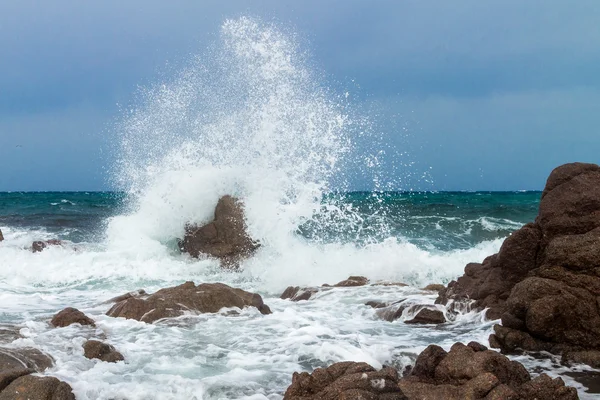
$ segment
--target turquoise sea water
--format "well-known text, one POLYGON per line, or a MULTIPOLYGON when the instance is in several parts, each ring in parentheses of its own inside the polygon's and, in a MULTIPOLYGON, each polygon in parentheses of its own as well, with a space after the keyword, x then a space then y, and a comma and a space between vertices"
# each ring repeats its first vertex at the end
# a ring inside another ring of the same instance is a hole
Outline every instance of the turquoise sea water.
MULTIPOLYGON (((404 239, 424 249, 448 250, 469 248, 481 242, 505 237, 520 226, 535 219, 541 192, 388 192, 384 193, 362 192, 326 195, 322 201, 323 205, 334 204, 338 213, 324 212, 298 227, 298 234, 316 242, 363 243, 371 243, 395 237, 404 239)), ((43 230, 61 239, 69 240, 76 243, 96 240, 103 235, 107 218, 118 215, 126 210, 126 196, 121 192, 0 192, 0 225, 17 229, 43 230)))

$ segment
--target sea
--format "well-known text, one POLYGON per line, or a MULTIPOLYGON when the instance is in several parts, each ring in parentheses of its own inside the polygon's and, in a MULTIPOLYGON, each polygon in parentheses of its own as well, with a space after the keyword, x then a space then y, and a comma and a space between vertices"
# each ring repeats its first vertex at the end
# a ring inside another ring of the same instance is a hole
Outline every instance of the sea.
MULTIPOLYGON (((55 365, 44 373, 69 382, 78 399, 282 399, 294 372, 309 371, 340 361, 364 361, 378 368, 388 364, 403 371, 429 343, 448 348, 455 342, 478 341, 485 344, 494 324, 479 312, 465 310, 450 322, 437 326, 404 324, 412 316, 408 310, 395 322, 382 321, 365 302, 409 300, 417 304, 433 304, 438 294, 421 289, 431 283, 446 284, 461 275, 467 262, 478 262, 498 251, 505 237, 537 216, 540 191, 490 192, 421 192, 408 189, 390 191, 390 186, 400 187, 408 165, 391 168, 381 162, 383 153, 394 154, 379 132, 377 120, 352 102, 352 94, 332 90, 293 31, 287 27, 249 17, 225 20, 214 44, 171 75, 139 90, 132 105, 124 108, 107 135, 115 162, 105 171, 111 192, 0 192, 0 227, 6 239, 0 243, 0 326, 16 326, 22 337, 5 346, 38 348, 54 357, 55 365), (151 324, 105 316, 110 298, 139 289, 149 292, 187 282, 221 282, 260 294, 274 313, 265 316, 250 307, 233 316, 225 312, 184 316, 151 324), (218 198, 226 193, 242 199, 249 235, 262 244, 254 256, 241 263, 239 271, 223 270, 213 258, 194 259, 179 251, 177 244, 187 222, 201 224, 211 221, 218 198), (408 285, 371 285, 322 291, 308 301, 293 302, 278 298, 287 286, 334 284, 353 275, 365 276, 372 282, 400 282, 408 285), (99 338, 115 346, 124 356, 125 362, 109 363, 84 358, 82 345, 88 338, 99 338), (97 327, 51 328, 49 318, 65 307, 77 307, 95 320, 97 327), (63 243, 33 254, 32 241, 59 239, 63 243), (370 182, 369 191, 351 190, 358 171, 360 183, 370 182)), ((533 375, 545 372, 577 387, 581 398, 594 398, 585 385, 572 378, 574 373, 587 370, 583 365, 567 368, 550 355, 514 355, 533 375)))

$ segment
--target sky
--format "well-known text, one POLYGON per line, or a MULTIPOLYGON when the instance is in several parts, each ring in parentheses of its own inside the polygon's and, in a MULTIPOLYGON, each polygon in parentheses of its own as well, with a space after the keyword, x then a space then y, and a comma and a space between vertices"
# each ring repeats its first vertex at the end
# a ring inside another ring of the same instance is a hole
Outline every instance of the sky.
MULTIPOLYGON (((305 42, 313 63, 334 83, 355 85, 358 99, 382 128, 386 142, 401 150, 402 156, 388 155, 387 165, 397 164, 397 190, 541 190, 550 171, 559 164, 576 161, 600 163, 600 1, 563 2, 508 0, 399 0, 207 1, 181 0, 175 3, 156 0, 81 2, 62 0, 48 1, 0 1, 0 191, 67 190, 111 190, 107 174, 115 156, 109 152, 115 120, 119 117, 119 106, 132 103, 137 87, 152 84, 169 63, 180 63, 212 44, 224 19, 248 15, 288 26, 305 42)), ((369 181, 355 182, 355 189, 369 189, 369 181)))

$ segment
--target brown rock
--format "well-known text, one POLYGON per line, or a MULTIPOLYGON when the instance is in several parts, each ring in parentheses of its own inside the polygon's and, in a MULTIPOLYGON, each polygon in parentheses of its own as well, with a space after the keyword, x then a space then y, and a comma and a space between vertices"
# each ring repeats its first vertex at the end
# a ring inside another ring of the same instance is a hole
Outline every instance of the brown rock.
POLYGON ((296 287, 290 286, 284 291, 280 297, 282 299, 288 299, 295 302, 303 300, 308 300, 316 293, 320 290, 317 288, 301 288, 297 286, 296 287))
POLYGON ((68 384, 53 377, 41 377, 28 375, 17 378, 0 393, 0 400, 76 400, 71 388, 68 384))
POLYGON ((362 286, 366 285, 369 281, 366 277, 360 276, 350 276, 349 278, 338 283, 333 286, 338 287, 349 287, 362 286))
POLYGON ((7 370, 0 369, 0 392, 5 389, 8 385, 18 378, 22 376, 28 375, 36 371, 32 369, 22 368, 14 368, 12 369, 5 369, 7 370))
POLYGON ((413 319, 405 321, 405 323, 410 324, 438 324, 446 322, 443 312, 436 309, 424 308, 415 315, 413 319))
POLYGON ((181 316, 186 312, 201 313, 215 313, 226 307, 234 307, 243 308, 249 306, 255 307, 263 314, 270 314, 271 312, 268 306, 264 304, 261 296, 257 294, 248 292, 220 283, 204 284, 196 285, 192 282, 187 282, 179 286, 162 289, 151 295, 144 297, 130 297, 117 303, 107 312, 107 316, 134 319, 147 323, 151 323, 160 319, 181 316))
POLYGON ((405 395, 410 399, 478 399, 499 400, 552 399, 557 398, 566 400, 577 399, 577 393, 575 389, 570 387, 565 387, 561 380, 547 381, 548 377, 544 376, 531 380, 528 372, 520 363, 509 360, 506 356, 490 350, 478 343, 472 342, 465 346, 459 342, 453 345, 449 353, 438 346, 432 344, 422 352, 418 357, 414 367, 408 376, 399 381, 399 385, 405 395))
POLYGON ((578 400, 579 398, 576 389, 572 387, 565 386, 564 381, 560 378, 551 379, 547 374, 541 374, 532 380, 522 385, 519 390, 520 399, 531 400, 543 399, 564 400, 578 400))
POLYGON ((293 374, 292 383, 285 392, 284 400, 329 400, 348 399, 397 400, 407 399, 398 387, 398 374, 396 370, 388 367, 378 371, 366 363, 346 362, 340 362, 332 365, 327 368, 318 368, 311 374, 306 372, 293 374))
POLYGON ((4 240, 4 239, 1 229, 0 232, 0 242, 4 240))
POLYGON ((586 364, 594 368, 600 368, 600 351, 594 350, 589 350, 587 351, 575 351, 565 352, 562 357, 562 362, 566 364, 570 364, 577 363, 586 364))
POLYGON ((220 259, 222 266, 229 268, 236 268, 241 260, 252 255, 260 245, 250 238, 247 232, 242 202, 235 198, 227 195, 220 198, 215 209, 213 221, 203 226, 186 225, 184 239, 180 241, 180 249, 193 257, 197 258, 202 254, 220 259))
POLYGON ((93 320, 80 311, 72 307, 68 307, 58 313, 52 318, 51 323, 54 327, 65 327, 75 323, 78 323, 82 325, 87 325, 95 327, 95 324, 93 320))
POLYGON ((95 340, 87 340, 83 347, 84 349, 84 356, 90 359, 95 358, 105 362, 113 362, 123 361, 124 359, 121 353, 117 351, 112 345, 108 344, 95 340))
POLYGON ((62 246, 62 241, 55 239, 49 239, 51 240, 41 241, 34 241, 32 244, 31 249, 33 253, 40 252, 42 251, 49 246, 62 246))
MULTIPOLYGON (((506 239, 497 255, 490 256, 481 264, 470 264, 465 267, 465 274, 442 290, 436 302, 443 304, 460 302, 469 303, 479 309, 488 308, 487 316, 494 319, 501 318, 503 327, 495 328, 495 334, 490 337, 490 344, 507 352, 520 350, 549 351, 554 353, 600 351, 600 166, 592 164, 572 163, 556 168, 549 176, 541 199, 538 217, 535 222, 526 225, 506 239)), ((580 357, 594 363, 590 357, 580 357)))
POLYGON ((445 289, 445 286, 441 284, 430 284, 421 289, 427 291, 433 291, 438 292, 445 289))
POLYGON ((0 371, 4 371, 14 369, 31 369, 37 372, 42 372, 53 365, 54 363, 53 359, 48 355, 34 348, 10 348, 0 347, 0 371))

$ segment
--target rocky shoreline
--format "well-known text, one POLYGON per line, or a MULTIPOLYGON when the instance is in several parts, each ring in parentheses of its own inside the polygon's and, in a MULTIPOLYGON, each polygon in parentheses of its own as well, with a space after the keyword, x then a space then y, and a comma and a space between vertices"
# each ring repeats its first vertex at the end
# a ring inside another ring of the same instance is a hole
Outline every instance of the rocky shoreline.
MULTIPOLYGON (((375 299, 364 304, 373 309, 377 319, 432 326, 450 323, 464 310, 480 310, 491 320, 500 320, 489 339, 489 346, 501 351, 488 350, 488 343, 456 343, 447 351, 436 345, 430 345, 418 355, 414 364, 401 371, 387 365, 378 370, 365 363, 347 361, 314 370, 294 373, 283 398, 287 400, 383 399, 578 399, 577 390, 543 373, 532 376, 523 365, 504 356, 525 352, 547 352, 561 356, 564 364, 581 363, 600 369, 600 165, 573 163, 558 167, 549 176, 541 200, 538 218, 507 237, 498 254, 491 255, 481 263, 467 264, 464 275, 444 286, 431 285, 421 290, 439 294, 435 304, 421 304, 405 297, 386 302, 375 299)), ((185 283, 149 294, 140 289, 108 300, 107 317, 134 319, 148 324, 189 314, 218 313, 235 317, 242 308, 253 308, 264 317, 272 313, 260 295, 219 283, 185 283)), ((54 365, 52 356, 31 348, 14 348, 7 345, 19 337, 19 331, 0 327, 0 400, 17 399, 37 399, 68 400, 76 398, 68 384, 50 376, 38 376, 54 365)), ((187 225, 185 237, 179 242, 180 249, 194 257, 217 257, 224 268, 237 269, 240 260, 251 256, 261 245, 249 237, 244 223, 243 206, 239 200, 226 196, 219 200, 213 221, 201 227, 187 225)), ((353 276, 341 282, 314 287, 287 287, 280 298, 292 302, 306 302, 332 290, 350 290, 367 285, 407 286, 399 282, 371 282, 367 277, 353 276)), ((95 337, 86 341, 80 350, 84 357, 110 363, 128 362, 126 358, 112 345, 108 337, 95 337)), ((67 308, 57 313, 48 323, 56 330, 73 325, 94 327, 96 322, 89 316, 74 308, 67 308)), ((46 245, 62 245, 49 241, 43 245, 33 246, 33 251, 43 251, 46 245)))

